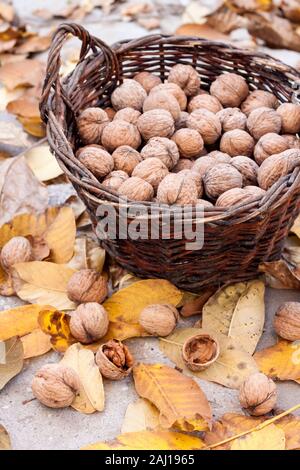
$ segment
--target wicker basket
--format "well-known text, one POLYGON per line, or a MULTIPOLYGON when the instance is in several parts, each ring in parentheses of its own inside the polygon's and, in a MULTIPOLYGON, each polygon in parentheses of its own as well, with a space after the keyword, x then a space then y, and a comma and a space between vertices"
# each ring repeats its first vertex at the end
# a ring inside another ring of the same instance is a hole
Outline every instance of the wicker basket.
MULTIPOLYGON (((79 112, 89 106, 109 106, 111 93, 124 77, 131 77, 139 71, 148 70, 165 79, 171 67, 176 63, 192 64, 200 74, 204 88, 208 89, 210 84, 219 74, 230 71, 240 74, 246 79, 251 90, 258 88, 273 92, 281 102, 290 101, 298 102, 299 75, 295 70, 263 54, 237 49, 224 44, 191 37, 154 35, 118 43, 111 47, 89 34, 84 28, 75 24, 62 24, 55 34, 48 60, 47 71, 41 103, 41 114, 47 125, 47 133, 50 146, 62 168, 86 205, 94 225, 98 224, 96 212, 99 205, 112 204, 118 212, 120 206, 118 196, 106 188, 75 158, 75 151, 80 145, 75 119, 79 112), (70 32, 82 41, 81 58, 74 71, 61 82, 59 75, 61 62, 60 57, 61 49, 70 32)), ((285 238, 293 221, 299 212, 300 175, 298 166, 291 174, 282 178, 270 188, 261 200, 229 208, 206 208, 202 219, 193 211, 193 224, 204 224, 204 247, 198 250, 186 250, 186 239, 179 239, 171 232, 171 239, 144 240, 122 239, 106 239, 101 242, 107 251, 125 268, 138 276, 166 278, 181 288, 196 291, 205 286, 250 279, 257 276, 259 264, 263 261, 272 261, 280 258, 285 238)), ((161 221, 161 208, 156 206, 157 214, 161 221)), ((150 210, 156 203, 145 203, 150 210)), ((133 207, 138 203, 129 201, 128 206, 133 207)), ((132 220, 129 216, 127 223, 132 220)))

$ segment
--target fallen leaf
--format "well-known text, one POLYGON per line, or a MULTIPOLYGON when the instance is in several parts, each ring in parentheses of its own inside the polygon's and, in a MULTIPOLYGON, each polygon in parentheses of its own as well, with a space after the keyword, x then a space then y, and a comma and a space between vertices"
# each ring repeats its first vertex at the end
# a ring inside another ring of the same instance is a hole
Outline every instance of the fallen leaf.
POLYGON ((180 303, 183 293, 169 282, 165 280, 155 279, 148 279, 139 281, 113 294, 109 299, 105 301, 103 305, 108 312, 110 321, 123 321, 129 323, 138 323, 139 316, 142 309, 151 304, 163 304, 168 303, 176 306, 180 303))
POLYGON ((294 268, 289 267, 287 263, 283 260, 279 260, 277 261, 260 263, 259 270, 265 273, 267 285, 273 288, 282 289, 300 289, 300 275, 297 279, 297 273, 294 268))
POLYGON ((11 309, 5 310, 0 311, 0 340, 3 341, 15 336, 21 336, 27 335, 32 332, 39 327, 38 319, 40 312, 46 309, 53 312, 56 310, 50 306, 44 305, 39 305, 27 305, 16 307, 11 309))
POLYGON ((52 346, 56 351, 61 352, 65 352, 72 344, 77 342, 71 333, 69 325, 70 320, 70 316, 66 313, 61 312, 57 310, 55 311, 47 309, 40 312, 38 319, 39 326, 43 332, 51 337, 50 340, 52 346))
POLYGON ((51 153, 48 145, 41 145, 28 150, 24 153, 27 163, 37 178, 41 181, 47 181, 55 178, 64 173, 58 164, 55 156, 51 153))
POLYGON ((192 299, 186 301, 183 306, 180 312, 180 314, 184 317, 189 317, 194 315, 201 314, 202 312, 203 307, 210 297, 216 292, 216 288, 206 288, 201 291, 198 296, 193 296, 192 299))
POLYGON ((282 429, 285 434, 286 450, 300 450, 300 417, 290 414, 276 421, 276 426, 282 429))
POLYGON ((10 100, 7 104, 6 110, 10 113, 17 116, 21 116, 30 118, 39 116, 39 104, 38 99, 34 97, 21 95, 14 99, 10 100))
POLYGON ((120 435, 113 441, 107 443, 101 442, 91 444, 83 448, 82 450, 182 450, 199 450, 204 446, 203 442, 200 438, 178 432, 150 431, 138 431, 140 432, 127 433, 120 435))
POLYGON ((95 362, 93 352, 86 349, 81 346, 80 343, 76 343, 68 348, 61 362, 61 363, 74 369, 79 375, 81 386, 79 393, 74 400, 71 406, 78 411, 89 414, 95 411, 103 411, 104 407, 104 391, 102 379, 99 369, 95 362))
POLYGON ((198 378, 218 383, 229 388, 238 389, 249 374, 257 371, 257 366, 255 361, 252 356, 243 350, 238 349, 234 340, 214 331, 194 328, 186 328, 182 329, 177 329, 168 337, 160 339, 160 349, 168 358, 187 374, 194 375, 198 378), (186 368, 182 358, 182 347, 184 342, 191 336, 204 333, 209 334, 218 340, 220 348, 220 354, 216 361, 208 368, 199 372, 193 372, 186 368))
POLYGON ((1 207, 0 218, 0 225, 4 224, 18 214, 26 212, 44 212, 48 204, 48 195, 47 188, 38 181, 26 163, 24 156, 10 158, 5 160, 0 163, 0 203, 1 207))
POLYGON ((6 3, 2 1, 0 3, 0 14, 1 18, 9 23, 11 23, 13 20, 15 16, 15 11, 12 5, 6 3))
POLYGON ((30 333, 20 338, 23 345, 24 355, 24 359, 28 359, 28 358, 40 356, 46 353, 52 349, 50 338, 49 336, 39 329, 35 329, 30 333))
POLYGON ((255 450, 285 450, 285 436, 284 431, 273 424, 270 424, 268 427, 251 433, 247 435, 234 440, 231 445, 230 450, 242 450, 246 451, 255 450))
POLYGON ((45 36, 33 35, 33 36, 23 39, 21 44, 18 44, 14 51, 17 54, 27 54, 45 51, 45 50, 50 49, 49 48, 51 44, 51 36, 45 36))
POLYGON ((232 42, 229 35, 224 34, 220 32, 206 24, 189 23, 181 25, 176 31, 175 34, 185 36, 197 36, 203 38, 217 41, 221 41, 229 43, 232 42))
POLYGON ((279 340, 278 343, 268 348, 262 350, 255 353, 254 358, 261 372, 276 380, 293 380, 300 383, 300 341, 290 342, 283 340, 279 340))
POLYGON ((22 86, 37 86, 43 78, 45 71, 45 65, 41 62, 35 59, 25 59, 18 62, 7 63, 1 66, 0 71, 0 81, 6 86, 8 90, 12 90, 17 87, 22 86))
POLYGON ((21 123, 22 124, 25 131, 31 135, 38 138, 43 138, 46 134, 46 128, 40 117, 29 117, 19 116, 18 119, 21 123))
POLYGON ((0 450, 10 450, 11 448, 11 444, 10 437, 4 426, 0 424, 0 450))
POLYGON ((146 398, 157 407, 160 413, 159 420, 160 425, 165 428, 176 427, 181 430, 190 431, 202 431, 210 428, 212 418, 210 406, 205 395, 197 383, 191 378, 187 377, 176 370, 161 364, 139 364, 133 368, 133 374, 136 391, 142 398, 146 398))
POLYGON ((75 304, 67 297, 67 284, 74 271, 66 266, 44 261, 31 261, 33 262, 21 263, 14 265, 13 272, 14 286, 18 296, 23 300, 33 303, 49 304, 58 309, 67 310, 71 310, 75 308, 75 304))
POLYGON ((121 430, 122 434, 130 432, 140 432, 146 430, 151 430, 155 429, 159 427, 159 413, 158 409, 147 400, 142 398, 138 398, 135 402, 129 404, 126 411, 121 430))
MULTIPOLYGON (((17 148, 15 149, 25 148, 29 146, 29 142, 27 134, 25 133, 20 125, 14 122, 0 121, 0 141, 2 145, 6 145, 10 147, 17 148)), ((0 165, 0 180, 1 178, 1 172, 3 171, 0 165)))
POLYGON ((72 268, 77 270, 86 269, 94 269, 99 272, 102 272, 105 260, 105 250, 99 246, 98 242, 92 240, 86 236, 82 237, 76 238, 74 248, 74 252, 73 256, 69 262, 68 261, 68 266, 72 268))
POLYGON ((76 234, 76 226, 74 213, 70 207, 62 207, 53 222, 47 229, 44 235, 45 240, 50 250, 51 254, 50 259, 55 263, 61 264, 66 263, 70 260, 73 254, 76 234))
POLYGON ((218 332, 235 340, 236 347, 247 352, 252 355, 255 350, 262 333, 265 319, 265 311, 264 296, 265 288, 263 282, 257 280, 235 284, 223 287, 212 296, 203 307, 202 316, 202 327, 205 329, 218 332))
POLYGON ((7 383, 21 371, 23 367, 24 357, 23 346, 21 341, 18 337, 14 337, 9 339, 4 342, 0 342, 0 390, 2 390, 7 383))

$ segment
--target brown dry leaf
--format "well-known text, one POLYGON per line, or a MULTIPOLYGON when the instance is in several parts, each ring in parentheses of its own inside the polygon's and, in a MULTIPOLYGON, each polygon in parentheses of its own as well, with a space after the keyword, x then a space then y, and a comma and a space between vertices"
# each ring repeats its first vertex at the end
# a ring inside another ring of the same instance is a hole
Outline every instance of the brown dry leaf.
POLYGON ((10 450, 11 448, 11 444, 10 437, 4 426, 0 424, 0 450, 10 450))
POLYGON ((200 438, 178 432, 156 431, 140 431, 138 432, 127 433, 117 436, 115 440, 110 442, 99 442, 86 446, 81 450, 182 450, 200 450, 204 446, 203 442, 200 438))
POLYGON ((25 58, 26 60, 26 55, 17 55, 10 53, 0 53, 0 61, 1 65, 8 64, 6 63, 18 62, 23 61, 25 58))
POLYGON ((178 28, 175 33, 176 35, 191 36, 198 36, 202 38, 209 39, 217 41, 231 42, 230 37, 220 32, 206 24, 188 23, 182 25, 178 28))
POLYGON ((24 357, 23 346, 21 341, 18 337, 14 337, 0 343, 0 390, 2 390, 7 383, 21 371, 23 367, 24 357))
POLYGON ((285 436, 284 431, 275 425, 271 424, 266 428, 264 428, 241 437, 236 439, 231 443, 230 450, 246 451, 255 450, 285 450, 285 436))
POLYGON ((139 398, 134 402, 129 404, 126 410, 121 430, 122 434, 130 432, 139 432, 147 430, 153 430, 159 428, 159 412, 157 408, 149 401, 143 398, 139 398))
POLYGON ((11 309, 5 310, 0 311, 0 340, 4 341, 14 336, 19 336, 21 337, 28 334, 32 332, 39 327, 38 319, 41 311, 48 309, 53 312, 56 310, 50 306, 46 305, 35 305, 27 305, 16 307, 11 309))
POLYGON ((194 375, 198 378, 218 383, 229 388, 238 389, 242 383, 249 374, 257 371, 257 366, 255 361, 251 355, 237 347, 234 340, 214 331, 195 328, 184 328, 182 329, 176 329, 174 333, 165 338, 160 338, 160 349, 168 358, 187 374, 194 375), (220 348, 220 354, 216 361, 208 368, 199 372, 191 372, 185 365, 182 358, 182 347, 185 341, 190 337, 198 334, 209 334, 218 340, 220 348))
POLYGON ((212 296, 203 307, 202 316, 202 327, 207 330, 218 332, 233 339, 238 349, 244 350, 252 355, 262 334, 265 317, 265 311, 264 296, 265 288, 264 283, 258 280, 242 283, 238 283, 223 287, 212 296))
POLYGON ((17 54, 27 54, 41 52, 46 50, 50 48, 51 42, 51 37, 50 35, 46 36, 32 35, 32 36, 25 38, 21 41, 21 44, 18 44, 14 51, 17 54))
POLYGON ((282 256, 287 263, 289 263, 294 266, 300 265, 300 242, 299 238, 295 235, 291 235, 286 238, 285 242, 284 249, 282 256))
POLYGON ((157 407, 160 413, 159 420, 160 425, 164 428, 176 427, 178 429, 186 431, 201 431, 209 429, 211 425, 212 416, 210 406, 204 393, 195 381, 191 378, 187 377, 178 371, 162 364, 140 364, 134 367, 133 373, 136 391, 142 398, 146 398, 157 407))
POLYGON ((289 266, 283 259, 277 261, 271 262, 264 262, 259 265, 259 270, 265 273, 267 285, 273 288, 282 289, 300 289, 300 274, 298 279, 297 270, 289 266))
POLYGON ((280 2, 280 6, 284 16, 290 20, 296 23, 300 23, 300 6, 298 0, 283 0, 280 2))
MULTIPOLYGON (((8 102, 6 109, 8 112, 17 116, 21 116, 29 118, 37 118, 40 116, 39 109, 39 103, 37 98, 35 97, 22 95, 8 102)), ((14 92, 9 92, 12 93, 14 92)))
POLYGON ((24 355, 24 359, 28 359, 28 358, 40 356, 46 353, 51 350, 52 346, 51 344, 50 337, 46 334, 40 329, 35 329, 30 333, 20 338, 23 345, 24 355))
POLYGON ((62 364, 70 367, 77 372, 80 379, 81 387, 79 393, 74 400, 71 406, 78 411, 88 414, 98 411, 103 411, 105 398, 102 377, 98 368, 95 362, 93 352, 86 349, 81 346, 79 342, 69 347, 61 361, 62 364))
POLYGON ((19 62, 7 63, 0 68, 0 81, 6 86, 8 90, 12 90, 17 87, 22 86, 30 87, 31 86, 36 86, 42 81, 45 71, 45 65, 41 62, 35 59, 25 59, 19 62))
MULTIPOLYGON (((201 314, 202 312, 203 307, 210 297, 216 292, 216 288, 205 288, 198 294, 200 295, 192 296, 192 298, 186 298, 186 299, 180 312, 183 317, 188 317, 201 314)), ((186 297, 186 292, 185 295, 186 297)))
POLYGON ((48 145, 40 145, 27 150, 24 154, 27 163, 39 181, 47 181, 55 178, 63 174, 63 171, 58 164, 55 156, 51 153, 48 145))
POLYGON ((19 116, 18 119, 21 123, 22 124, 25 131, 31 135, 38 138, 43 138, 46 134, 46 129, 44 124, 39 116, 37 117, 27 117, 19 116))
POLYGON ((278 343, 268 348, 262 350, 255 353, 254 358, 261 372, 276 380, 292 380, 300 383, 300 341, 290 342, 283 340, 279 340, 278 343))
POLYGON ((44 235, 45 240, 50 249, 52 262, 60 264, 70 261, 73 254, 76 234, 76 226, 74 213, 70 207, 62 207, 57 216, 50 226, 47 229, 44 235))
POLYGON ((38 322, 39 326, 43 332, 51 337, 50 340, 52 346, 56 351, 61 352, 65 352, 68 348, 68 347, 77 342, 73 337, 70 330, 69 324, 70 320, 70 316, 66 313, 61 312, 57 310, 55 311, 48 309, 44 309, 46 310, 41 311, 39 315, 38 322))
POLYGON ((44 212, 48 204, 48 193, 47 188, 38 181, 26 163, 24 156, 7 159, 0 163, 0 226, 9 221, 18 214, 26 212, 44 212))
POLYGON ((20 263, 15 265, 13 269, 13 278, 14 286, 18 296, 23 300, 33 303, 49 304, 58 309, 67 310, 71 310, 75 308, 75 304, 67 297, 67 282, 75 271, 65 266, 43 261, 32 261, 34 262, 20 263))

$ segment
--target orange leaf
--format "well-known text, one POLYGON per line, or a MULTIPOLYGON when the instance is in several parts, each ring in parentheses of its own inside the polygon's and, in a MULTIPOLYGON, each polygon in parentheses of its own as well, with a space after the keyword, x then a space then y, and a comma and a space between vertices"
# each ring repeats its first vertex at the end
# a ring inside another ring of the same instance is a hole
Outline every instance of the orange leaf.
POLYGON ((73 337, 70 331, 69 323, 70 321, 70 317, 68 314, 58 311, 45 310, 39 313, 38 323, 40 327, 43 332, 51 336, 51 343, 54 349, 59 352, 65 352, 68 347, 72 344, 78 342, 73 337))
POLYGON ((261 372, 276 380, 293 380, 300 383, 300 341, 290 342, 280 339, 278 343, 270 347, 255 353, 254 358, 261 372))

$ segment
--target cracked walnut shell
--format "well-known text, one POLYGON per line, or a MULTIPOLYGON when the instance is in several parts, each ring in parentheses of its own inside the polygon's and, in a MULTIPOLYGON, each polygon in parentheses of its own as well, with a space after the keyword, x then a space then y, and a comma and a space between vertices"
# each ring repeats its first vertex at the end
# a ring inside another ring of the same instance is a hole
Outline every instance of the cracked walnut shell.
POLYGON ((191 65, 177 64, 171 68, 168 78, 168 82, 177 84, 184 92, 187 96, 191 96, 195 95, 198 91, 200 87, 201 83, 201 79, 198 73, 191 65))
POLYGON ((139 118, 137 124, 138 129, 144 139, 148 140, 154 137, 171 137, 174 132, 174 120, 170 112, 162 109, 156 109, 143 113, 139 118))
POLYGON ((135 168, 132 174, 132 176, 141 178, 146 181, 156 190, 157 190, 159 184, 163 179, 169 172, 165 164, 158 158, 149 158, 139 163, 135 168))
POLYGON ((217 116, 213 113, 205 109, 197 109, 191 113, 187 120, 187 124, 188 128, 198 131, 201 135, 205 144, 212 144, 216 142, 221 135, 222 129, 220 121, 217 116))
POLYGON ((220 349, 218 341, 209 334, 199 334, 191 337, 186 340, 183 345, 182 350, 182 357, 185 364, 190 370, 195 371, 200 371, 205 369, 214 363, 217 359, 220 353, 220 349))
POLYGON ((114 171, 113 171, 108 175, 107 176, 102 183, 103 185, 109 189, 117 192, 122 183, 129 178, 128 174, 124 171, 120 170, 116 170, 114 171))
POLYGON ((261 165, 263 161, 272 155, 277 154, 289 149, 289 144, 287 140, 282 136, 275 133, 267 133, 260 138, 255 146, 254 151, 254 157, 256 162, 261 165))
POLYGON ((134 365, 134 360, 128 348, 120 340, 113 339, 100 346, 96 354, 95 360, 98 367, 102 375, 106 378, 112 380, 120 380, 124 378, 130 374, 134 365))
POLYGON ((98 178, 102 178, 108 175, 114 168, 114 164, 112 156, 105 150, 101 148, 91 145, 81 148, 76 154, 79 161, 98 178))
POLYGON ((180 205, 191 204, 196 204, 198 197, 198 190, 196 182, 191 178, 187 177, 185 174, 177 173, 169 173, 162 181, 158 186, 157 195, 157 201, 162 204, 166 204, 171 205, 176 204, 180 205))
POLYGON ((241 406, 253 416, 261 416, 267 414, 275 407, 277 399, 277 391, 276 386, 272 379, 259 372, 255 372, 247 377, 241 386, 239 392, 239 399, 241 406))
POLYGON ((152 335, 162 337, 167 336, 172 333, 175 328, 179 318, 179 313, 175 306, 168 304, 151 304, 144 308, 141 313, 139 319, 140 324, 146 331, 152 335))
POLYGON ((78 374, 71 368, 60 364, 45 364, 35 375, 31 385, 34 396, 44 405, 53 408, 62 408, 70 406, 78 393, 80 388, 80 382, 78 374))
POLYGON ((103 306, 95 302, 90 302, 79 305, 77 308, 72 314, 70 320, 70 330, 73 337, 81 343, 86 344, 92 343, 103 337, 107 333, 109 325, 109 320, 108 315, 103 306))
POLYGON ((84 144, 100 144, 101 140, 102 133, 104 128, 110 121, 109 117, 105 111, 99 108, 88 108, 81 112, 77 120, 77 126, 79 134, 81 139, 84 144))
POLYGON ((139 132, 136 126, 126 121, 121 120, 120 118, 109 123, 104 129, 102 135, 102 145, 109 151, 113 151, 120 146, 127 145, 135 149, 139 147, 141 143, 141 137, 139 132))
POLYGON ((275 314, 273 323, 275 331, 280 337, 289 341, 300 341, 300 302, 286 302, 278 308, 275 314))
POLYGON ((174 120, 179 118, 181 112, 179 104, 176 98, 170 93, 163 91, 152 91, 145 100, 143 106, 143 113, 156 109, 163 109, 170 112, 174 120))
POLYGON ((179 159, 179 152, 176 143, 172 140, 162 137, 152 137, 148 142, 141 151, 141 155, 143 159, 153 158, 154 157, 160 159, 166 166, 170 170, 178 163, 179 159))
POLYGON ((141 72, 140 72, 134 76, 134 80, 138 82, 145 90, 148 93, 155 87, 161 84, 161 79, 157 76, 149 72, 145 71, 141 72))
POLYGON ((257 140, 267 133, 279 133, 281 128, 281 116, 273 109, 265 107, 261 107, 254 110, 249 114, 247 121, 247 126, 248 130, 253 137, 257 140))
POLYGON ((137 121, 141 114, 141 112, 132 108, 126 107, 128 108, 124 108, 116 112, 115 117, 114 115, 114 120, 116 120, 120 119, 124 121, 128 122, 135 125, 137 124, 137 121))
POLYGON ((258 170, 258 183, 261 188, 265 190, 269 189, 276 181, 283 176, 287 175, 295 169, 300 163, 300 150, 296 149, 290 149, 285 151, 278 154, 272 155, 265 160, 261 165, 258 170))
POLYGON ((200 94, 198 95, 197 95, 191 99, 188 105, 188 112, 190 113, 197 109, 206 109, 212 112, 213 113, 217 113, 223 109, 223 107, 217 98, 208 94, 200 94))
POLYGON ((83 270, 76 271, 70 278, 67 285, 67 292, 69 299, 75 302, 81 303, 92 302, 96 302, 100 303, 105 300, 108 294, 107 282, 103 276, 95 270, 91 269, 81 269, 83 270))
POLYGON ((118 87, 114 90, 111 96, 111 101, 114 108, 117 111, 121 109, 130 107, 140 111, 142 110, 143 104, 147 96, 145 89, 136 80, 130 79, 125 79, 123 83, 118 87))
POLYGON ((166 82, 166 83, 161 84, 152 89, 150 94, 154 93, 158 91, 163 91, 174 96, 178 102, 181 111, 185 111, 187 104, 187 98, 184 92, 177 84, 173 83, 166 82))
POLYGON ((255 109, 262 107, 266 107, 275 109, 278 107, 279 103, 275 95, 269 92, 262 90, 255 90, 251 92, 244 102, 241 105, 241 111, 248 116, 255 109))
POLYGON ((220 143, 220 150, 223 152, 228 154, 232 157, 242 155, 250 157, 252 155, 255 143, 253 137, 245 131, 238 129, 234 129, 236 130, 229 131, 223 134, 220 143))
POLYGON ((142 161, 142 157, 138 151, 127 145, 122 145, 115 150, 112 154, 112 157, 114 162, 114 166, 115 170, 120 170, 126 172, 130 176, 137 165, 139 163, 142 161))
POLYGON ((243 178, 243 186, 252 185, 258 184, 257 183, 257 172, 259 167, 255 161, 245 156, 237 156, 232 158, 230 163, 240 172, 243 178))
POLYGON ((0 259, 1 265, 8 274, 14 264, 20 263, 27 262, 31 260, 33 254, 31 245, 28 239, 21 236, 17 236, 10 239, 3 247, 0 254, 0 259))
POLYGON ((280 115, 282 123, 282 133, 294 134, 299 133, 300 129, 300 105, 292 103, 284 103, 279 106, 276 111, 280 115))
POLYGON ((200 133, 193 129, 185 129, 181 129, 175 132, 175 133, 172 137, 172 139, 177 145, 179 151, 180 157, 185 158, 191 158, 199 156, 204 147, 204 143, 200 133))
POLYGON ((231 165, 226 163, 222 164, 220 163, 206 171, 203 179, 205 191, 208 197, 212 199, 217 199, 221 194, 230 189, 235 188, 241 188, 243 180, 240 172, 235 168, 231 165))
POLYGON ((249 89, 246 80, 242 77, 234 73, 227 73, 219 76, 212 83, 210 87, 210 94, 216 97, 224 107, 239 107, 242 101, 247 97, 249 93, 249 89))
POLYGON ((132 176, 125 181, 119 188, 119 195, 126 197, 129 199, 137 201, 150 201, 154 195, 154 191, 152 186, 146 181, 136 176, 132 176))
POLYGON ((241 112, 239 108, 225 108, 218 112, 217 115, 220 121, 222 126, 223 132, 227 132, 232 130, 237 129, 245 130, 246 126, 247 118, 245 114, 241 112))

